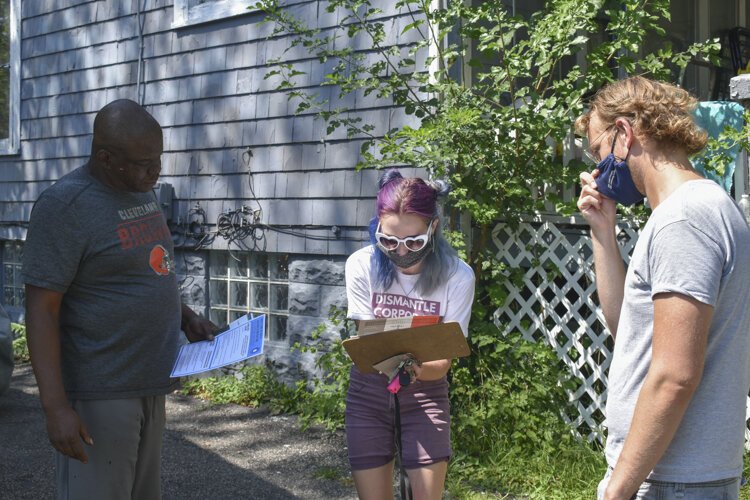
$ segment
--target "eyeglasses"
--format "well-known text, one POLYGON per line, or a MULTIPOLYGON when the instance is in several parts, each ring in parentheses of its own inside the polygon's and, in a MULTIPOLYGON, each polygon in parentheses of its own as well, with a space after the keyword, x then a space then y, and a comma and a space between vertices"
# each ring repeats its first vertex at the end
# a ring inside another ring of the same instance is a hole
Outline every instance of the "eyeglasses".
POLYGON ((609 126, 596 137, 596 139, 589 144, 588 148, 583 150, 584 156, 590 161, 595 164, 598 164, 601 160, 599 155, 594 155, 592 149, 602 138, 615 124, 609 126))
POLYGON ((161 170, 161 158, 152 159, 134 160, 125 152, 117 148, 109 147, 107 150, 112 154, 123 159, 127 165, 131 166, 140 171, 146 174, 158 174, 161 170))
POLYGON ((380 222, 378 225, 375 234, 376 239, 381 246, 387 250, 390 251, 396 250, 400 243, 404 245, 406 249, 412 252, 416 252, 422 250, 429 242, 432 229, 432 219, 428 224, 428 229, 426 233, 420 235, 407 237, 402 239, 394 236, 384 234, 380 232, 380 222))

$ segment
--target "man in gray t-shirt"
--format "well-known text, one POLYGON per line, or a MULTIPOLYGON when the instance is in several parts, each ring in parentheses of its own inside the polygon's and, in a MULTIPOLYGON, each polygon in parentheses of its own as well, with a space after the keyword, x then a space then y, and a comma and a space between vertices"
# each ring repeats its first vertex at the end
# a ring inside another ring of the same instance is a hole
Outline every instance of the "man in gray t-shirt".
POLYGON ((32 212, 24 253, 23 274, 26 286, 27 338, 50 441, 57 451, 57 494, 62 498, 160 498, 160 454, 164 420, 164 395, 176 387, 169 374, 178 350, 181 328, 191 341, 212 338, 216 327, 181 304, 173 263, 174 252, 171 235, 152 190, 161 172, 162 132, 158 122, 133 100, 117 100, 104 107, 95 118, 91 155, 87 164, 66 175, 41 195, 32 212))
POLYGON ((8 390, 14 366, 14 357, 12 344, 13 338, 10 320, 7 314, 0 304, 0 396, 8 390))
POLYGON ((596 171, 580 175, 583 188, 577 205, 591 226, 598 295, 609 330, 616 339, 608 383, 606 457, 610 467, 599 488, 599 499, 678 498, 689 492, 691 498, 738 498, 743 454, 746 402, 750 381, 750 232, 738 205, 716 184, 703 178, 693 169, 688 157, 704 148, 707 136, 694 125, 690 112, 696 101, 680 88, 634 76, 603 88, 592 100, 590 110, 576 122, 579 131, 589 137, 589 154, 597 164, 596 171), (616 202, 626 205, 642 200, 646 196, 653 211, 641 233, 626 272, 615 238, 616 202))

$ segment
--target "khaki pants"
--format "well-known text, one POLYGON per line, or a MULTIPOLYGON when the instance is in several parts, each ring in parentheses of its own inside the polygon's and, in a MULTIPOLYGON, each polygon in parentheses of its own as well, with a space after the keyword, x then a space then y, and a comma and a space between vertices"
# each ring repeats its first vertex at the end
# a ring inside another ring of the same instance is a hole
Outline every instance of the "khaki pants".
POLYGON ((162 437, 165 424, 165 395, 128 399, 102 400, 73 400, 72 404, 87 428, 94 442, 93 446, 83 445, 89 461, 85 464, 57 453, 56 464, 57 496, 59 500, 97 499, 118 500, 157 500, 161 498, 160 468, 162 437))

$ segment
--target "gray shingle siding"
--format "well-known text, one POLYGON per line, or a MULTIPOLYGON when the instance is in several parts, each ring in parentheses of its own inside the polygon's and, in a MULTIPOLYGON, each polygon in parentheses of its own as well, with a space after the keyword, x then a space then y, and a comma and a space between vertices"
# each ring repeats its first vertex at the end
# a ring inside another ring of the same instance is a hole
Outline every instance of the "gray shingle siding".
MULTIPOLYGON (((267 231, 266 251, 288 253, 347 254, 363 243, 331 240, 333 226, 341 227, 343 237, 359 237, 372 214, 377 172, 354 172, 363 138, 348 139, 343 129, 326 136, 326 124, 311 113, 294 115, 298 102, 275 90, 280 78, 265 78, 275 57, 306 73, 296 78, 297 84, 331 100, 330 107, 350 107, 351 115, 375 126, 375 136, 412 119, 391 107, 391 100, 360 92, 345 97, 329 87, 316 87, 335 62, 321 64, 301 47, 291 47, 289 36, 271 35, 273 28, 259 12, 201 25, 172 29, 172 0, 149 0, 143 4, 143 103, 165 128, 162 180, 174 186, 173 221, 186 219, 187 212, 199 202, 212 229, 220 213, 244 206, 263 207, 263 223, 290 226, 307 238, 267 231)), ((139 45, 135 0, 119 2, 82 1, 39 0, 22 3, 22 33, 21 154, 0 159, 0 222, 27 221, 31 203, 48 184, 86 161, 89 153, 93 118, 97 110, 115 98, 136 98, 139 45)), ((344 15, 338 11, 327 13, 324 1, 286 1, 293 14, 324 29, 339 25, 344 15)), ((399 34, 408 21, 388 2, 381 17, 388 31, 388 43, 410 43, 415 40, 399 34)), ((354 45, 370 50, 366 39, 356 39, 354 45)), ((216 240, 216 249, 226 244, 216 240)))

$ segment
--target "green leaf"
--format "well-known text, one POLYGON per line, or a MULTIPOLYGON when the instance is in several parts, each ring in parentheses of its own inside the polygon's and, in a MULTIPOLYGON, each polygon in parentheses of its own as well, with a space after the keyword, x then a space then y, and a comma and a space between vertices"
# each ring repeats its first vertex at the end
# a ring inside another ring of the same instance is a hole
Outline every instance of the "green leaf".
POLYGON ((401 35, 403 35, 412 30, 417 28, 423 24, 425 20, 417 20, 405 26, 401 33, 401 35))

